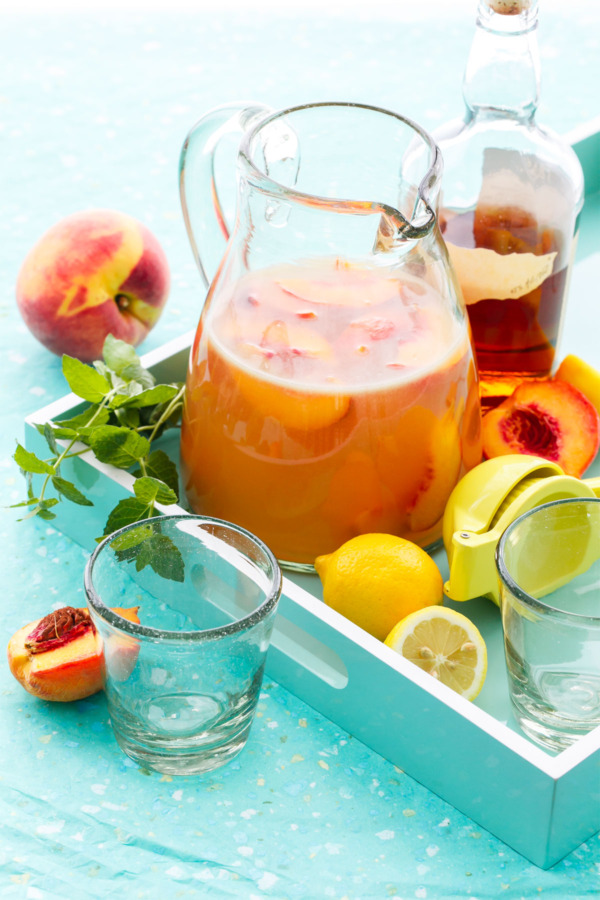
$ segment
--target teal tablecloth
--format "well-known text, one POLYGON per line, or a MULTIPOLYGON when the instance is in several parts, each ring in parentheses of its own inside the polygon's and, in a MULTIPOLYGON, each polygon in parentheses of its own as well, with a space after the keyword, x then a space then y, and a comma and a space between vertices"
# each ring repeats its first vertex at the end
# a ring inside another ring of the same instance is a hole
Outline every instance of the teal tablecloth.
MULTIPOLYGON (((244 898, 430 898, 589 898, 599 891, 600 840, 592 838, 549 871, 540 870, 274 683, 265 683, 248 747, 235 763, 206 777, 178 779, 142 772, 121 753, 112 739, 103 694, 73 705, 50 705, 29 697, 0 665, 0 896, 31 899, 239 897, 244 898)), ((13 298, 17 273, 25 254, 46 229, 72 211, 93 207, 117 208, 140 218, 155 232, 169 256, 173 291, 162 319, 141 349, 150 349, 195 326, 203 294, 184 231, 177 191, 177 159, 186 131, 205 110, 221 102, 252 98, 276 107, 326 99, 355 100, 397 109, 430 128, 461 112, 460 81, 472 30, 471 17, 448 12, 426 23, 427 3, 422 1, 423 20, 404 24, 398 11, 388 20, 377 4, 358 18, 254 11, 192 14, 126 13, 113 4, 107 14, 3 14, 0 29, 0 359, 1 370, 0 501, 4 506, 23 498, 23 483, 11 456, 26 414, 66 393, 59 361, 34 340, 21 321, 13 298)), ((42 521, 17 522, 16 510, 1 511, 1 573, 0 634, 4 644, 18 627, 61 604, 82 605, 83 550, 42 521)), ((587 4, 566 4, 562 13, 554 6, 540 26, 544 87, 539 119, 563 133, 600 113, 600 14, 587 4)))

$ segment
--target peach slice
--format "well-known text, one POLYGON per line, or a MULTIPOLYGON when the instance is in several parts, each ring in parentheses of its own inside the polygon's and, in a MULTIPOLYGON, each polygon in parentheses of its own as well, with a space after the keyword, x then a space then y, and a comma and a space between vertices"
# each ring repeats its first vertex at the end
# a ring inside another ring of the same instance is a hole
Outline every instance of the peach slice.
POLYGON ((567 382, 580 391, 594 406, 600 415, 600 371, 573 354, 569 354, 563 359, 554 376, 556 380, 567 382))
POLYGON ((278 386, 241 372, 237 374, 238 386, 245 399, 249 401, 262 417, 271 416, 281 423, 282 427, 305 431, 313 431, 330 426, 340 420, 348 411, 350 400, 348 396, 336 393, 324 394, 313 392, 302 392, 278 386))
POLYGON ((330 480, 327 496, 322 507, 322 515, 335 528, 338 535, 338 544, 360 533, 393 532, 398 528, 398 516, 395 499, 390 489, 384 484, 373 460, 363 452, 356 451, 350 453, 330 480), (340 528, 346 532, 344 536, 340 528))
POLYGON ((474 365, 470 363, 468 379, 470 385, 465 405, 462 428, 462 454, 463 462, 467 471, 473 468, 481 462, 482 458, 482 421, 479 391, 479 386, 474 374, 474 365))
POLYGON ((293 324, 280 319, 270 321, 255 340, 247 338, 239 342, 237 348, 240 354, 262 371, 283 377, 295 377, 299 366, 309 366, 325 362, 331 362, 333 358, 332 346, 321 334, 303 323, 293 324))
MULTIPOLYGON (((271 416, 279 421, 284 427, 307 431, 311 431, 332 425, 345 415, 349 406, 350 398, 336 390, 335 382, 331 381, 331 391, 313 390, 300 391, 286 385, 275 384, 262 377, 238 370, 236 374, 237 385, 244 398, 255 407, 262 416, 271 416)), ((332 350, 330 345, 318 332, 306 327, 291 325, 278 320, 272 322, 264 331, 259 344, 254 345, 247 343, 243 345, 244 352, 261 359, 260 371, 286 379, 293 379, 296 369, 301 366, 310 370, 332 360, 332 350)))
MULTIPOLYGON (((428 446, 437 421, 434 413, 428 408, 418 405, 413 405, 403 414, 393 435, 384 436, 380 442, 376 459, 377 468, 381 475, 383 483, 392 491, 398 509, 404 517, 414 498, 415 486, 420 484, 425 480, 428 466, 427 456, 423 449, 428 446)), ((356 489, 349 485, 347 490, 351 493, 356 489)))
POLYGON ((277 284, 282 292, 294 300, 303 301, 309 304, 352 307, 362 308, 381 304, 398 297, 400 286, 398 281, 391 277, 385 277, 378 271, 359 267, 345 260, 338 259, 333 266, 325 262, 311 271, 312 277, 285 277, 278 280, 277 284))
POLYGON ((538 456, 559 464, 567 475, 580 477, 596 455, 600 441, 600 416, 590 401, 576 388, 565 381, 540 380, 519 385, 510 397, 484 416, 482 426, 484 454, 487 458, 516 453, 538 456))
MULTIPOLYGON (((103 655, 102 644, 87 609, 75 608, 67 606, 21 628, 13 635, 8 645, 8 661, 11 672, 28 692, 44 700, 67 702, 91 696, 102 688, 102 671, 103 655)), ((127 609, 115 608, 114 612, 132 622, 139 623, 137 613, 139 606, 127 609)))
POLYGON ((462 461, 460 436, 451 409, 442 418, 436 422, 431 433, 429 447, 426 457, 426 474, 409 508, 409 523, 411 530, 416 533, 429 530, 441 520, 448 499, 459 478, 462 461))

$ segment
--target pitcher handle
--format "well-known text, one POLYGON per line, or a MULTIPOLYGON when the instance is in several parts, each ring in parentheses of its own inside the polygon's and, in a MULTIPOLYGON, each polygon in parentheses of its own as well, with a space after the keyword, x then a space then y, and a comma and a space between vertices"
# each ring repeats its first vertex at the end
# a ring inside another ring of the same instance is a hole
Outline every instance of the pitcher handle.
POLYGON ((186 137, 180 154, 179 171, 180 199, 187 232, 195 259, 207 288, 219 265, 230 235, 230 228, 220 200, 216 179, 215 164, 216 151, 223 138, 236 134, 241 136, 256 122, 272 112, 269 107, 255 103, 233 103, 218 107, 208 112, 195 124, 186 137), (218 228, 209 213, 209 209, 213 210, 218 228), (193 198, 193 203, 188 202, 188 198, 193 198))

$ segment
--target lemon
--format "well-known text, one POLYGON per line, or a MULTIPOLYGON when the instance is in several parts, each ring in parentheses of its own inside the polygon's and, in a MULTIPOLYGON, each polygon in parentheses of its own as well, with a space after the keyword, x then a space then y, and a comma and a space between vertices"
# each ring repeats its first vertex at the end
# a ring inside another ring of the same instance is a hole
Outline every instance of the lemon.
POLYGON ((487 651, 485 643, 479 631, 470 619, 450 608, 440 607, 431 607, 414 612, 395 625, 385 640, 385 644, 467 699, 473 700, 483 687, 487 669, 487 651))
POLYGON ((424 550, 408 540, 388 534, 370 533, 352 538, 332 553, 317 557, 314 564, 323 584, 323 598, 325 603, 378 639, 382 641, 398 621, 413 612, 432 605, 441 603, 443 594, 442 577, 434 561, 424 550))

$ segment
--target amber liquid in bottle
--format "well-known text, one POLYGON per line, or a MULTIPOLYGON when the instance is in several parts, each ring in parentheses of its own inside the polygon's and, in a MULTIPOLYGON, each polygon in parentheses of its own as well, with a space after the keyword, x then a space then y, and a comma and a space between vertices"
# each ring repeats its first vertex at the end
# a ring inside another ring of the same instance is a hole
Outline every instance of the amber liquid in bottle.
POLYGON ((566 304, 574 238, 583 201, 583 172, 572 147, 555 133, 536 124, 540 71, 537 41, 538 0, 478 0, 476 25, 463 79, 464 117, 439 128, 434 134, 444 158, 443 218, 447 220, 443 238, 457 249, 455 269, 466 300, 478 364, 483 412, 507 398, 520 382, 548 376, 553 370, 566 304))
MULTIPOLYGON (((515 298, 501 299, 490 297, 467 306, 476 354, 483 408, 490 408, 505 399, 521 381, 548 376, 552 368, 560 329, 564 295, 567 284, 567 266, 548 276, 536 289, 515 298)), ((480 206, 475 210, 456 215, 446 214, 442 225, 444 239, 463 248, 486 248, 501 255, 527 253, 539 256, 556 252, 559 260, 562 256, 559 235, 552 228, 540 228, 531 214, 515 206, 500 207, 480 206)))

